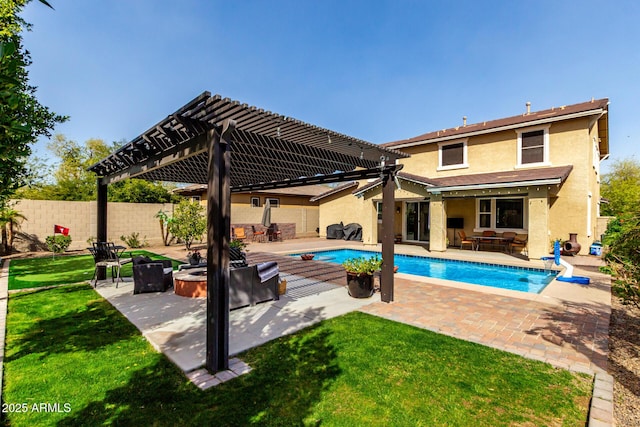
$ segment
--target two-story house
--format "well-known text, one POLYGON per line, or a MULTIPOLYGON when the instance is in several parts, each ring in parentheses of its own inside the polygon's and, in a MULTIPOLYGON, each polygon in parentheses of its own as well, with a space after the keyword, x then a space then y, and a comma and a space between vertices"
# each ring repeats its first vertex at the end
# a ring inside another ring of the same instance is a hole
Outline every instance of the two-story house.
MULTIPOLYGON (((572 105, 555 107, 532 113, 528 102, 525 112, 516 116, 467 125, 465 117, 459 127, 435 131, 412 138, 388 143, 382 146, 407 152, 411 157, 401 160, 403 167, 396 179, 394 232, 398 239, 407 242, 428 243, 431 251, 445 251, 448 246, 460 246, 459 230, 471 236, 491 229, 499 236, 505 232, 514 232, 527 241, 526 254, 531 258, 548 256, 553 239, 567 240, 570 233, 576 233, 583 253, 587 253, 592 242, 600 239, 601 228, 598 224, 600 195, 600 162, 608 156, 608 98, 572 105)), ((381 210, 381 186, 379 181, 348 184, 315 198, 320 201, 320 233, 330 224, 356 222, 363 226, 363 242, 372 244, 379 241, 381 210)))

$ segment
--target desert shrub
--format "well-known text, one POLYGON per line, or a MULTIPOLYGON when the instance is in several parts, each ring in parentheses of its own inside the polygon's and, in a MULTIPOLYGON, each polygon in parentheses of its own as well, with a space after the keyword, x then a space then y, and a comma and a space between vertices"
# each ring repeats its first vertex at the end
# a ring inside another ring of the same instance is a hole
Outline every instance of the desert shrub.
POLYGON ((67 235, 57 234, 55 235, 47 236, 45 241, 48 248, 50 252, 57 253, 62 253, 66 251, 70 245, 72 241, 71 236, 67 235))

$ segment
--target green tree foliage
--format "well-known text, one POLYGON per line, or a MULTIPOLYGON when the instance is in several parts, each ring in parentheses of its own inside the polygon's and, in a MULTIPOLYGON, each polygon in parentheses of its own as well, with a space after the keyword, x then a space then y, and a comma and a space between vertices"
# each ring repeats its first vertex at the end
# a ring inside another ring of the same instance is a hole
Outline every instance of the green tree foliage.
MULTIPOLYGON (((4 207, 8 199, 26 182, 28 175, 27 160, 31 152, 31 146, 41 136, 49 136, 56 123, 64 122, 67 118, 56 114, 40 104, 35 95, 37 87, 29 85, 27 68, 31 63, 30 55, 22 45, 21 32, 31 27, 18 16, 29 0, 1 0, 0 5, 0 208, 4 207)), ((47 5, 46 1, 39 0, 47 5)))
POLYGON ((640 212, 640 163, 634 159, 625 159, 612 163, 611 172, 603 176, 601 187, 601 196, 609 202, 601 205, 601 211, 603 215, 617 216, 632 212, 640 212))
POLYGON ((604 240, 607 249, 605 256, 614 279, 613 289, 624 303, 633 304, 640 307, 640 179, 640 164, 634 159, 626 159, 613 163, 612 171, 603 177, 601 194, 609 203, 602 205, 602 214, 616 216, 608 225, 604 240))
MULTIPOLYGON (((100 139, 88 139, 83 146, 61 135, 56 135, 48 145, 49 152, 61 160, 52 174, 54 182, 50 183, 43 179, 20 189, 16 194, 19 198, 42 200, 96 201, 97 186, 95 173, 87 171, 88 167, 98 162, 120 147, 122 143, 114 143, 110 146, 100 139)), ((166 203, 174 201, 177 197, 170 192, 170 188, 160 183, 134 179, 128 179, 109 185, 108 190, 108 200, 112 202, 153 203, 166 203)), ((33 168, 38 169, 36 164, 33 168)))
POLYGON ((9 206, 7 206, 0 210, 0 232, 2 243, 2 252, 9 255, 12 251, 13 242, 15 230, 20 228, 21 222, 27 218, 18 211, 9 206))
POLYGON ((182 240, 185 244, 187 250, 190 250, 192 244, 195 239, 201 239, 206 230, 206 218, 204 215, 204 208, 198 202, 194 202, 187 200, 182 200, 176 207, 172 221, 168 223, 169 231, 177 238, 182 240))
POLYGON ((633 304, 640 308, 640 217, 636 214, 628 213, 616 218, 609 223, 604 241, 608 249, 605 256, 614 278, 613 289, 625 304, 633 304))

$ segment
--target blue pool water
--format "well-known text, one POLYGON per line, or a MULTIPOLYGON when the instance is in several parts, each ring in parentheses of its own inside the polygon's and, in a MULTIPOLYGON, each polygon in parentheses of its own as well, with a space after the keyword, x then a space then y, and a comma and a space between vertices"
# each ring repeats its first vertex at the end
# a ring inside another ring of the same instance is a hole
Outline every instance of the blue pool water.
MULTIPOLYGON (((494 287, 531 293, 539 293, 555 278, 556 272, 539 269, 506 266, 494 264, 461 261, 408 255, 394 254, 394 264, 399 267, 399 272, 410 274, 494 287)), ((348 258, 361 257, 381 256, 380 252, 347 249, 307 252, 315 254, 314 261, 322 261, 340 264, 348 258)), ((291 256, 299 257, 300 253, 291 256)))

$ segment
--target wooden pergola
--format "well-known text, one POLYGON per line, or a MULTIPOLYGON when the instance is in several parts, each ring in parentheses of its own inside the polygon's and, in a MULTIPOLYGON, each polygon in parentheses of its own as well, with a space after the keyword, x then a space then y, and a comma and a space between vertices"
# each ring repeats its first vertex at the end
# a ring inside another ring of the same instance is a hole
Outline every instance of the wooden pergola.
POLYGON ((403 153, 254 107, 204 92, 154 126, 90 168, 98 177, 97 239, 104 242, 107 238, 107 186, 122 179, 135 178, 157 181, 208 184, 207 201, 207 315, 206 368, 212 372, 228 369, 229 306, 230 193, 234 192, 280 188, 375 178, 382 179, 383 188, 381 300, 387 302, 393 301, 394 236, 393 232, 394 176, 401 167, 395 160, 408 156, 403 153))

